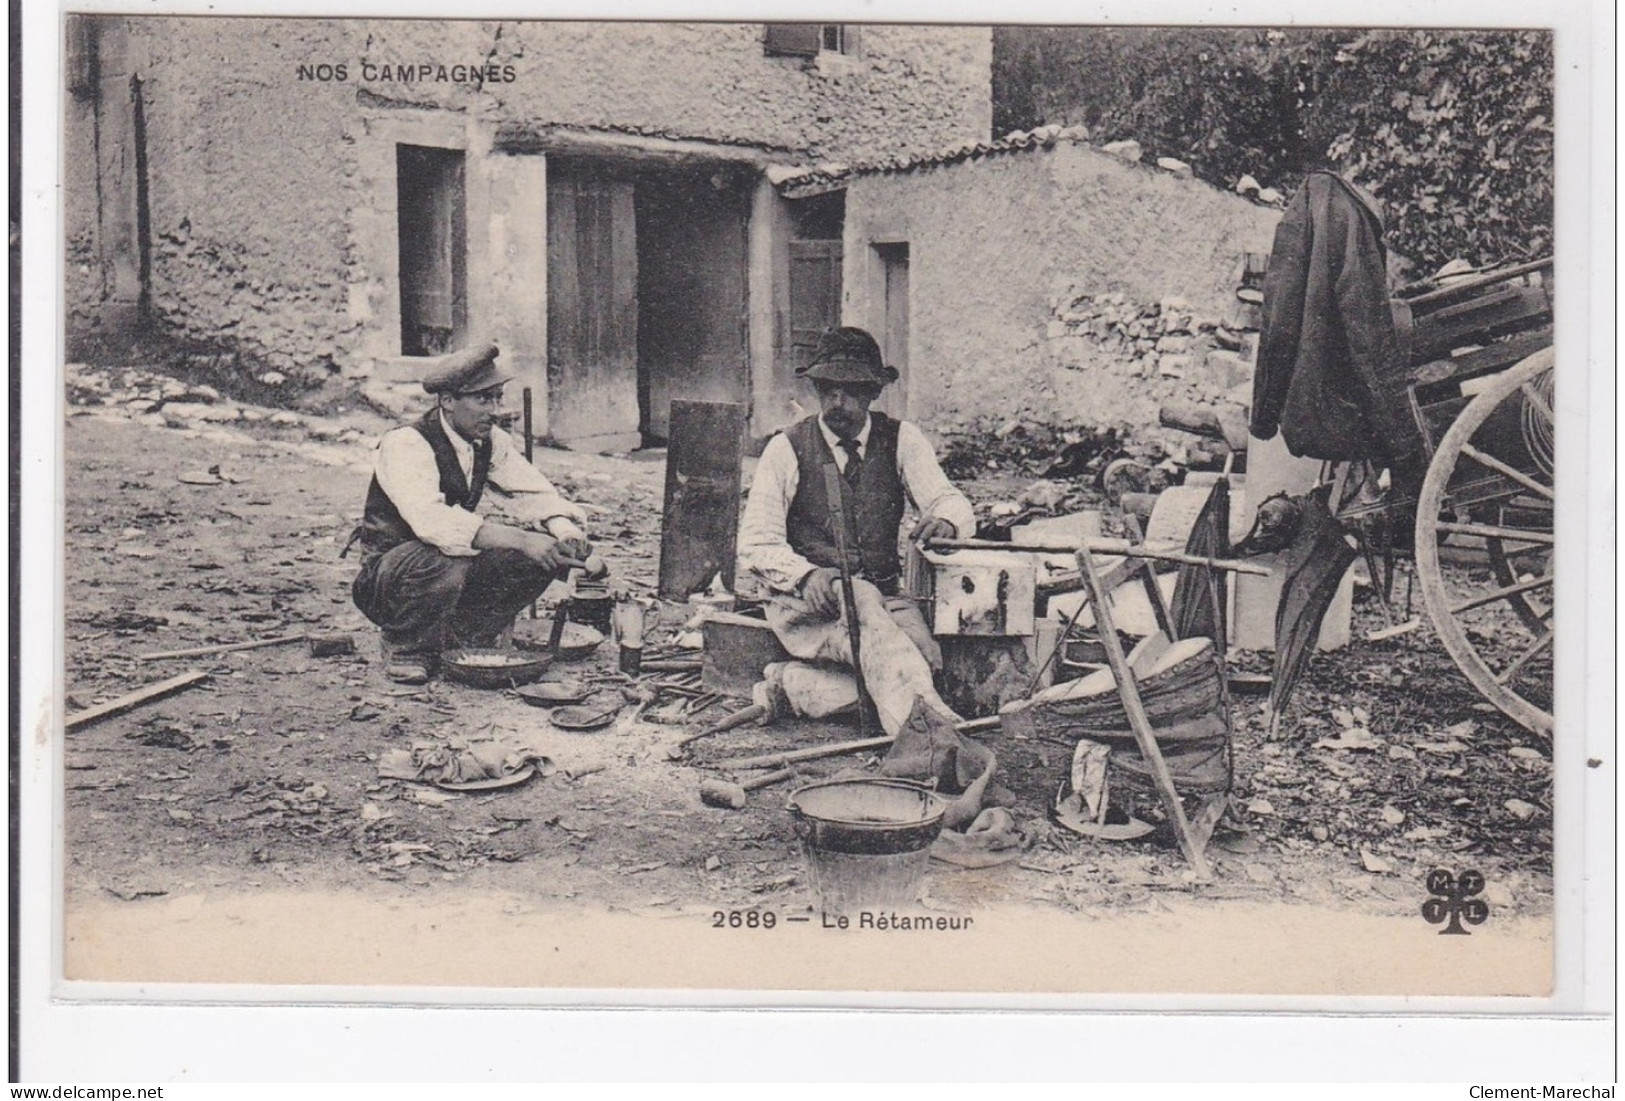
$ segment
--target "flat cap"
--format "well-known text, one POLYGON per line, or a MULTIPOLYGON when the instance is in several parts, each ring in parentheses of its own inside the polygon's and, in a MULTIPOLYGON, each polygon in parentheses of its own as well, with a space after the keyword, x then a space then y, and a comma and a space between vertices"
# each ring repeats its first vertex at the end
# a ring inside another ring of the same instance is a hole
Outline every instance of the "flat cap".
POLYGON ((821 337, 809 365, 797 369, 797 375, 808 379, 842 383, 865 383, 883 386, 898 379, 899 375, 896 369, 884 364, 878 344, 867 331, 852 326, 827 330, 821 337))
POLYGON ((511 374, 495 363, 499 353, 495 344, 487 342, 456 351, 443 357, 437 365, 426 373, 422 381, 423 390, 431 394, 463 394, 480 392, 502 384, 511 378, 511 374))

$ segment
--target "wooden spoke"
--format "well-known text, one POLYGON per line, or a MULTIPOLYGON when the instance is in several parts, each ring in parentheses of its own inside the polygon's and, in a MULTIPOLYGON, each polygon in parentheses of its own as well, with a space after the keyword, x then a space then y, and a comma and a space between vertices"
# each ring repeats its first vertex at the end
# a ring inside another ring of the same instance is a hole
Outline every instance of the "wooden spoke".
POLYGON ((1434 526, 1440 531, 1549 546, 1554 543, 1553 533, 1482 524, 1466 523, 1439 520, 1434 526))
POLYGON ((1553 578, 1548 575, 1509 585, 1455 604, 1450 608, 1451 614, 1457 614, 1503 600, 1508 597, 1551 585, 1553 578))
POLYGON ((1442 644, 1466 678, 1489 702, 1532 731, 1551 736, 1553 719, 1548 704, 1549 688, 1530 677, 1517 678, 1530 662, 1553 645, 1552 609, 1533 602, 1527 594, 1552 586, 1550 567, 1531 556, 1550 555, 1555 541, 1551 525, 1552 490, 1533 475, 1516 470, 1474 442, 1481 430, 1501 431, 1506 411, 1528 400, 1532 416, 1550 415, 1550 406, 1534 388, 1543 372, 1551 370, 1554 354, 1546 347, 1504 371, 1468 401, 1436 445, 1418 501, 1414 544, 1418 579, 1427 610, 1442 644), (1502 601, 1534 639, 1499 673, 1479 648, 1505 638, 1501 623, 1470 631, 1466 619, 1473 611, 1502 601), (1441 544, 1451 533, 1483 538, 1491 566, 1490 577, 1454 575, 1448 578, 1440 558, 1441 544), (1535 568, 1519 569, 1519 560, 1535 568), (1535 691, 1531 699, 1520 692, 1535 691))
POLYGON ((1521 385, 1521 392, 1527 402, 1551 424, 1555 422, 1555 416, 1553 410, 1531 381, 1521 385))
POLYGON ((1485 453, 1474 447, 1469 443, 1464 443, 1461 448, 1461 452, 1477 462, 1509 478, 1535 493, 1549 500, 1554 500, 1555 496, 1553 489, 1540 483, 1528 475, 1510 466, 1491 455, 1485 453))
POLYGON ((1501 685, 1506 685, 1532 659, 1538 654, 1552 645, 1555 637, 1555 631, 1549 630, 1523 651, 1506 670, 1496 676, 1496 682, 1501 685))

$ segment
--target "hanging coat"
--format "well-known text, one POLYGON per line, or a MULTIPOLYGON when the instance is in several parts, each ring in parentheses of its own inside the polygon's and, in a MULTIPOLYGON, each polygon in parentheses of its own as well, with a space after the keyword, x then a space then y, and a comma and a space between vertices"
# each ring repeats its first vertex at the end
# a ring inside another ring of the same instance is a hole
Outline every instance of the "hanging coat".
POLYGON ((1408 412, 1403 377, 1407 366, 1390 307, 1381 216, 1357 189, 1331 172, 1314 172, 1294 196, 1277 228, 1264 288, 1263 320, 1254 379, 1251 432, 1262 440, 1281 432, 1291 454, 1325 460, 1371 459, 1384 466, 1419 464, 1422 439, 1408 412))

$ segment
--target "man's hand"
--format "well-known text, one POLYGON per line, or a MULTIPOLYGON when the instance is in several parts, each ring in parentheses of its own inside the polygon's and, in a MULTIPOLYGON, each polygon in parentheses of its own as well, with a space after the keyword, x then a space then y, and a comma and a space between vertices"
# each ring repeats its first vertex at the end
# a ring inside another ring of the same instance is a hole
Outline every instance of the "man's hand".
POLYGON ((825 619, 836 619, 839 615, 839 600, 835 586, 840 581, 840 574, 838 570, 826 567, 813 569, 803 580, 801 588, 801 595, 815 615, 825 619))
POLYGON ((916 544, 923 544, 935 539, 953 539, 957 534, 957 530, 953 523, 945 519, 927 517, 921 519, 910 532, 909 541, 916 544))
POLYGON ((558 543, 559 549, 563 556, 581 562, 585 562, 593 552, 591 544, 583 537, 573 536, 560 539, 558 543))
POLYGON ((570 556, 564 553, 562 542, 549 535, 535 532, 524 532, 517 549, 536 564, 556 573, 563 572, 567 567, 563 564, 563 559, 570 556))

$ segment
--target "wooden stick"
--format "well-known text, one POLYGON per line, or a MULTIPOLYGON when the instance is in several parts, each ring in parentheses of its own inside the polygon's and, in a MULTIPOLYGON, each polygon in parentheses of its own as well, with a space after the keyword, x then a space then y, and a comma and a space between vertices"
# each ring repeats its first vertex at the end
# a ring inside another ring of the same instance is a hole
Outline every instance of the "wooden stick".
POLYGON ((1180 551, 1157 549, 1131 543, 1127 540, 1105 539, 1091 539, 1069 544, 1020 544, 971 539, 931 540, 927 549, 935 551, 962 550, 988 550, 1034 554, 1076 554, 1081 546, 1096 554, 1157 560, 1261 576, 1270 576, 1269 568, 1238 560, 1213 558, 1188 554, 1180 551))
POLYGON ((73 729, 118 714, 147 702, 158 699, 196 684, 208 676, 208 672, 203 670, 192 670, 163 681, 154 683, 114 699, 69 715, 65 721, 65 729, 73 729))
POLYGON ((1108 595, 1100 581, 1088 543, 1077 550, 1079 567, 1087 582, 1094 607, 1098 634, 1117 683, 1118 693, 1142 756, 1148 765, 1161 801, 1172 822, 1180 849, 1198 876, 1205 879, 1212 876, 1202 845, 1196 843, 1196 838, 1157 742, 1143 703, 1133 671, 1127 661, 1112 620, 1108 595))
MULTIPOLYGON (((719 761, 710 766, 721 769, 748 769, 781 767, 790 764, 886 747, 894 743, 895 737, 885 736, 844 742, 798 750, 770 754, 754 757, 719 761)), ((985 718, 956 723, 956 730, 969 733, 996 727, 1001 722, 996 715, 985 718)))
POLYGON ((896 740, 889 736, 844 742, 798 750, 769 754, 760 756, 719 761, 709 766, 720 769, 740 769, 779 768, 790 764, 859 752, 890 746, 896 740))
POLYGON ((297 633, 250 641, 215 645, 137 655, 136 660, 143 661, 202 656, 231 652, 243 651, 303 641, 308 637, 307 633, 297 633))

